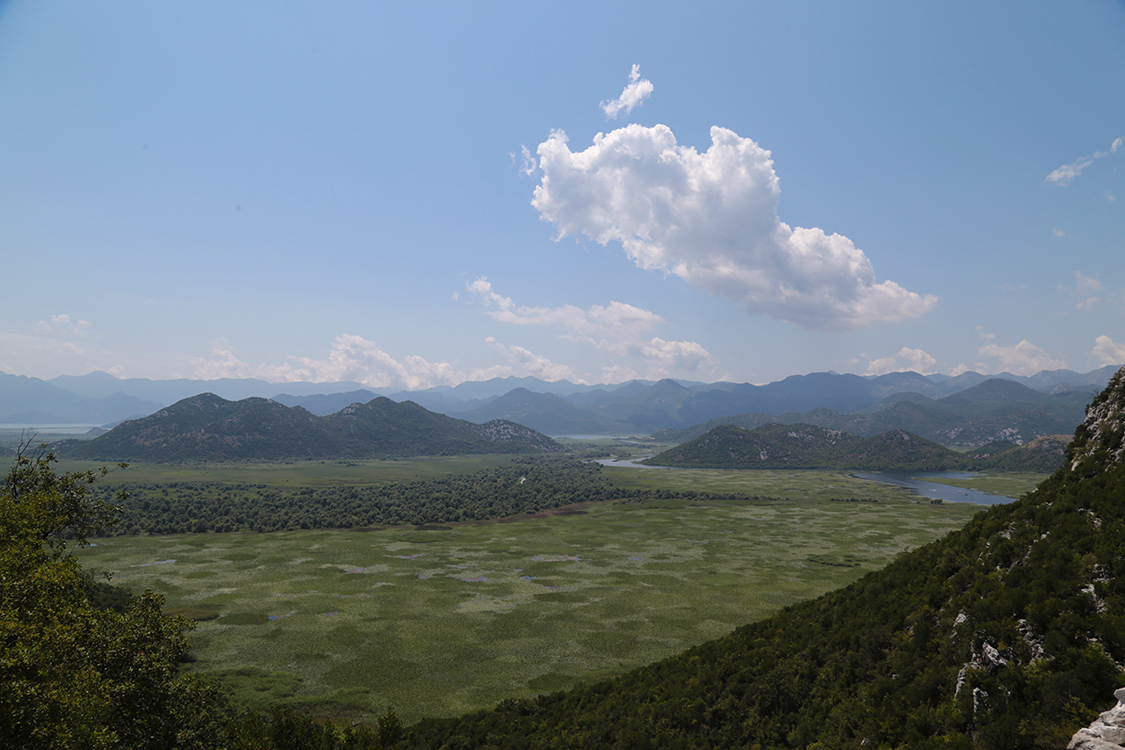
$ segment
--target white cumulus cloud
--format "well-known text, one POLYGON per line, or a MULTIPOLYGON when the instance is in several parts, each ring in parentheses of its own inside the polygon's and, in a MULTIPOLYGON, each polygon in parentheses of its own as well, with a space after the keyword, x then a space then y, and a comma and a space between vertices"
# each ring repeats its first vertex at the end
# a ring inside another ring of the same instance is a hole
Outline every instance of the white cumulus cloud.
POLYGON ((1090 353, 1098 359, 1103 366, 1108 365, 1121 365, 1125 364, 1125 343, 1118 343, 1112 340, 1109 336, 1101 335, 1096 338, 1094 348, 1090 353))
POLYGON ((918 317, 932 309, 938 298, 908 291, 892 281, 877 282, 869 258, 846 237, 813 228, 793 228, 778 219, 779 183, 769 151, 725 128, 711 127, 712 145, 704 152, 679 144, 669 127, 631 124, 606 134, 599 133, 585 151, 571 152, 566 134, 556 130, 536 150, 543 175, 531 202, 542 218, 556 225, 559 238, 583 235, 603 245, 616 241, 639 267, 674 274, 709 294, 739 302, 752 314, 766 314, 813 329, 842 331, 918 317))
POLYGON ((193 359, 194 378, 204 379, 257 377, 274 383, 293 382, 355 382, 374 388, 396 387, 414 390, 440 385, 456 384, 466 379, 466 375, 456 370, 452 364, 442 362, 434 363, 416 355, 410 355, 398 360, 380 348, 375 342, 353 334, 344 334, 335 338, 325 359, 296 356, 289 357, 293 362, 279 365, 246 363, 237 357, 229 343, 224 338, 214 342, 211 357, 193 359))
POLYGON ((928 375, 936 372, 937 360, 920 348, 913 348, 903 347, 895 354, 887 357, 870 360, 866 375, 881 375, 893 372, 911 371, 924 375, 928 375))
POLYGON ((993 359, 994 364, 978 363, 977 368, 983 372, 1007 372, 1015 375, 1028 376, 1044 370, 1064 369, 1067 365, 1064 361, 1053 358, 1044 350, 1025 339, 1014 345, 1002 346, 992 342, 993 335, 981 334, 990 342, 977 349, 980 356, 993 359))
POLYGON ((513 364, 509 366, 499 366, 488 372, 486 377, 474 377, 474 379, 484 380, 493 377, 503 377, 516 373, 522 376, 532 376, 551 382, 566 380, 577 382, 581 380, 570 367, 552 362, 549 358, 534 353, 522 346, 502 344, 493 337, 486 337, 485 343, 500 353, 513 364))
POLYGON ((628 115, 634 107, 639 106, 654 90, 654 85, 647 79, 640 78, 639 64, 633 64, 629 78, 629 82, 616 100, 608 100, 601 102, 600 106, 609 119, 615 119, 622 113, 628 115))

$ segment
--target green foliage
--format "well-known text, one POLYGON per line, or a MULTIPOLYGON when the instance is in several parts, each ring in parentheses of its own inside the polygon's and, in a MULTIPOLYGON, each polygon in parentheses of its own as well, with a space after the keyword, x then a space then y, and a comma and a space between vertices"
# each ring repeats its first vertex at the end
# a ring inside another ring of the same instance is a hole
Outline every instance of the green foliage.
POLYGON ((579 503, 625 499, 641 501, 671 497, 713 497, 693 492, 627 491, 616 488, 604 478, 600 466, 566 457, 515 458, 510 466, 414 482, 368 486, 306 487, 289 491, 261 484, 170 483, 131 485, 129 498, 124 502, 120 523, 106 534, 145 533, 163 534, 243 531, 266 532, 286 530, 368 527, 384 525, 420 525, 493 519, 533 513, 579 503))
POLYGON ((362 726, 338 727, 330 720, 318 723, 308 716, 280 708, 267 716, 256 713, 247 714, 229 728, 231 744, 239 750, 378 750, 394 747, 403 736, 403 726, 392 709, 378 720, 377 729, 372 730, 362 726))
POLYGON ((95 608, 91 602, 92 583, 66 548, 70 538, 79 544, 112 520, 113 506, 90 498, 87 489, 96 476, 90 472, 56 475, 52 470, 53 455, 40 452, 29 455, 22 447, 0 494, 0 745, 7 747, 62 748, 186 748, 215 746, 226 716, 223 700, 209 685, 179 674, 176 666, 188 648, 183 634, 190 623, 161 614, 162 598, 149 593, 132 599, 122 611, 95 608))
MULTIPOLYGON (((63 548, 63 535, 71 537, 79 544, 84 544, 88 536, 112 526, 120 507, 113 500, 124 501, 124 494, 120 493, 115 497, 108 497, 104 494, 94 497, 89 494, 90 485, 98 478, 106 475, 109 470, 104 467, 97 471, 68 472, 58 477, 50 465, 56 460, 53 454, 46 453, 42 446, 29 454, 29 444, 23 443, 17 450, 16 458, 5 479, 3 487, 4 496, 43 543, 53 548, 63 548)), ((119 468, 125 468, 125 464, 119 464, 119 468)))
POLYGON ((969 457, 980 461, 973 461, 974 468, 979 468, 1007 472, 1029 472, 1052 473, 1062 464, 1065 450, 1070 441, 1070 437, 1063 435, 1047 435, 1035 439, 1023 445, 1009 446, 1001 450, 989 450, 989 446, 970 452, 969 457))

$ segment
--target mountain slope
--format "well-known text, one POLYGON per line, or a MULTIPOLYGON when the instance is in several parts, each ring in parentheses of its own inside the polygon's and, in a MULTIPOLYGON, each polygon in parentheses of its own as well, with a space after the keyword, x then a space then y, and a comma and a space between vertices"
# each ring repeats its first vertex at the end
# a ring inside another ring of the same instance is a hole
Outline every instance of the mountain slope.
POLYGON ((880 470, 938 470, 964 467, 965 463, 962 455, 901 430, 894 430, 869 438, 865 438, 812 425, 786 425, 774 423, 748 430, 730 425, 716 427, 695 440, 668 450, 644 461, 652 465, 704 468, 769 469, 799 469, 826 468, 880 470))
POLYGON ((554 441, 521 425, 497 419, 481 426, 432 412, 410 402, 396 403, 382 396, 364 404, 353 404, 334 414, 320 418, 300 407, 287 407, 269 399, 249 398, 234 403, 208 393, 183 400, 146 418, 125 422, 102 436, 82 443, 68 442, 59 445, 60 455, 70 458, 116 461, 222 460, 392 456, 538 452, 562 450, 554 441))
POLYGON ((365 389, 341 393, 321 394, 305 396, 297 396, 289 394, 280 394, 272 396, 272 400, 289 407, 299 406, 318 416, 326 416, 337 412, 354 403, 366 403, 380 395, 365 389))
POLYGON ((963 530, 900 557, 889 566, 846 587, 668 659, 617 678, 568 692, 505 702, 495 708, 451 720, 426 721, 412 729, 409 740, 413 747, 592 748, 596 747, 825 748, 1063 748, 1076 731, 1115 703, 1113 693, 1125 676, 1125 526, 1125 373, 1122 369, 1092 406, 1067 451, 1067 463, 1032 493, 1018 501, 980 512, 963 530))
POLYGON ((11 375, 0 371, 0 423, 25 424, 37 424, 84 423, 103 424, 152 412, 160 407, 159 403, 146 401, 127 395, 119 390, 95 397, 76 394, 40 379, 11 375))
POLYGON ((972 386, 961 392, 937 399, 911 392, 898 393, 858 411, 847 413, 832 408, 820 407, 804 413, 782 413, 771 416, 759 412, 713 419, 679 431, 667 430, 656 433, 655 438, 662 441, 686 442, 721 424, 731 424, 751 428, 768 421, 790 424, 803 423, 870 437, 890 430, 904 430, 949 447, 972 448, 1001 440, 1018 443, 1028 442, 1040 436, 1072 431, 1083 418, 1084 408, 1090 397, 1081 391, 1068 391, 1056 394, 1038 392, 1012 381, 993 379, 972 386))
POLYGON ((567 434, 590 434, 606 432, 607 425, 613 428, 609 432, 630 430, 630 426, 623 423, 607 423, 559 396, 551 393, 536 393, 521 387, 517 388, 479 408, 458 413, 459 417, 476 423, 498 418, 508 419, 548 434, 558 435, 567 434))

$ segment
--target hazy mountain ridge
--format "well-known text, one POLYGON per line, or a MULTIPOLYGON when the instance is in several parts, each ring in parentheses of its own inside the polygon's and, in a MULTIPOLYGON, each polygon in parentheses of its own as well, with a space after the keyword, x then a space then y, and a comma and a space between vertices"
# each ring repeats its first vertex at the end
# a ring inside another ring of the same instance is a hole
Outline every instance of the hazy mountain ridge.
POLYGON ((550 434, 586 434, 628 431, 631 426, 623 422, 608 422, 554 393, 536 393, 521 386, 472 411, 456 412, 459 417, 474 422, 497 418, 509 419, 522 424, 534 422, 537 430, 550 434))
MULTIPOLYGON (((522 423, 554 434, 588 432, 590 419, 600 419, 603 432, 654 432, 660 440, 681 441, 696 437, 717 424, 733 423, 749 427, 772 421, 812 423, 869 437, 892 429, 904 429, 949 446, 974 447, 1003 438, 1024 442, 1045 434, 1070 433, 1082 418, 1085 407, 1097 390, 1086 383, 1055 393, 1037 392, 1013 380, 988 379, 983 376, 951 378, 939 384, 914 373, 897 373, 873 378, 825 373, 791 377, 765 386, 738 384, 685 387, 674 381, 661 381, 648 387, 636 381, 592 398, 566 399, 586 410, 580 419, 586 426, 578 429, 580 412, 575 412, 575 423, 559 425, 557 410, 529 407, 520 412, 522 423), (963 390, 982 389, 969 399, 944 404, 943 400, 957 394, 963 390), (811 411, 824 416, 809 417, 811 411)), ((506 415, 504 400, 498 399, 467 412, 449 411, 453 415, 475 420, 506 415)), ((1107 382, 1112 373, 1104 369, 1074 379, 1101 379, 1107 382)), ((1056 386, 1069 371, 1038 381, 1056 386)))
POLYGON ((20 424, 43 423, 103 423, 115 421, 124 417, 150 413, 161 406, 159 402, 145 400, 125 393, 122 389, 113 390, 103 396, 95 397, 78 394, 38 379, 0 373, 0 423, 20 424))
POLYGON ((1063 748, 1079 730, 1116 703, 1113 692, 1125 679, 1125 375, 1123 369, 1092 405, 1066 452, 1066 463, 1033 492, 1018 501, 984 510, 959 532, 899 557, 890 566, 838 591, 798 605, 674 657, 600 683, 532 699, 506 701, 496 707, 454 719, 425 721, 410 730, 410 746, 546 748, 600 747, 825 748, 1063 748))
MULTIPOLYGON (((953 378, 905 372, 872 377, 826 373, 797 375, 762 386, 724 382, 709 384, 685 381, 630 381, 622 384, 582 386, 564 381, 549 382, 534 378, 504 378, 388 395, 395 401, 411 400, 431 410, 479 422, 509 417, 511 406, 500 398, 520 388, 530 394, 555 394, 575 407, 568 418, 557 401, 523 405, 518 422, 555 434, 590 433, 647 433, 666 428, 683 429, 715 419, 755 413, 776 415, 805 413, 818 408, 853 414, 891 406, 891 399, 922 402, 940 399, 990 379, 971 372, 953 378)), ((292 383, 276 385, 253 379, 175 380, 118 379, 105 373, 57 377, 50 382, 0 373, 0 421, 21 424, 81 423, 106 424, 151 413, 169 404, 206 391, 230 400, 262 396, 324 416, 339 410, 346 400, 364 400, 387 393, 355 383, 292 383), (342 394, 373 394, 365 398, 342 394)), ((1004 375, 1002 379, 1034 385, 1042 393, 1073 393, 1082 407, 1109 379, 1113 368, 1102 368, 1083 375, 1069 371, 1042 372, 1027 379, 1004 375)), ((1068 423, 1046 432, 1070 432, 1081 418, 1081 412, 1068 423)), ((908 423, 866 429, 870 435, 896 427, 912 430, 908 423)), ((853 424, 845 428, 857 435, 866 431, 853 424)))
POLYGON ((431 412, 412 402, 397 403, 381 396, 365 404, 355 403, 330 416, 317 416, 300 407, 288 407, 272 400, 254 397, 232 402, 208 393, 188 398, 144 418, 127 421, 107 433, 88 441, 66 441, 57 447, 64 457, 111 461, 240 460, 244 459, 271 460, 289 458, 367 457, 493 453, 548 452, 562 450, 552 439, 520 425, 501 420, 479 425, 431 412))
POLYGON ((1070 433, 1083 418, 1085 407, 1093 396, 1080 390, 1051 394, 1033 390, 1016 382, 992 379, 983 381, 955 394, 935 399, 912 392, 895 394, 861 411, 849 413, 822 407, 803 413, 786 413, 775 415, 756 413, 716 418, 683 430, 664 430, 653 434, 656 439, 667 442, 687 442, 722 424, 731 424, 750 429, 771 422, 786 424, 812 424, 861 436, 870 437, 890 430, 901 429, 949 447, 973 448, 999 441, 1018 444, 1028 442, 1045 435, 1070 433))

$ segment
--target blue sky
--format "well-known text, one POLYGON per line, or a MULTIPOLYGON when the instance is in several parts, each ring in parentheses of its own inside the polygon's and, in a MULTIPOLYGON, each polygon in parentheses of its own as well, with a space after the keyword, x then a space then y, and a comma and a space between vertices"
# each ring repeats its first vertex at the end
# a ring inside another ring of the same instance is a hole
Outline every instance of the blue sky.
POLYGON ((258 377, 268 380, 358 381, 374 388, 420 388, 511 374, 591 383, 665 377, 762 383, 806 372, 1031 372, 1066 367, 1081 371, 1125 362, 1125 10, 1123 2, 750 2, 732 3, 192 2, 10 0, 0 4, 0 241, 5 281, 0 301, 0 371, 43 378, 101 370, 123 377, 258 377))

